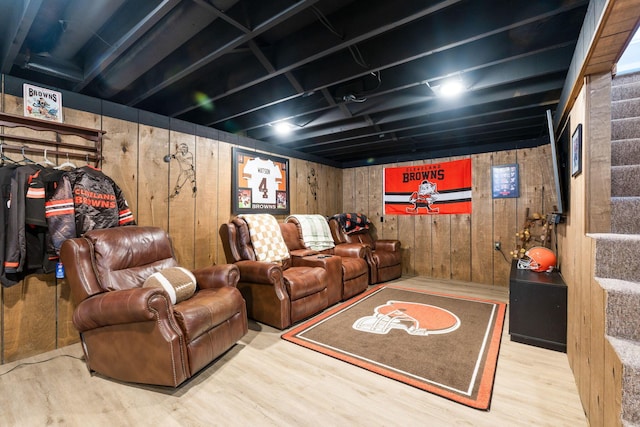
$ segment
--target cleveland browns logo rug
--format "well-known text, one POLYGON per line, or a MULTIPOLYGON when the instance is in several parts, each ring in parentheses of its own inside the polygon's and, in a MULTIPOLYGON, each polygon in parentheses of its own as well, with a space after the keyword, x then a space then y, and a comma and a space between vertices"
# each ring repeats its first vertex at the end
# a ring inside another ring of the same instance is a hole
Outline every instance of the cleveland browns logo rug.
POLYGON ((282 334, 283 339, 410 385, 477 409, 489 410, 506 308, 506 303, 461 296, 447 295, 389 285, 380 285, 282 334))
POLYGON ((441 334, 455 331, 460 325, 460 320, 453 312, 431 305, 400 301, 388 301, 386 304, 376 307, 372 316, 366 316, 359 319, 352 326, 355 330, 380 334, 386 334, 393 329, 400 329, 411 335, 418 335, 441 334))

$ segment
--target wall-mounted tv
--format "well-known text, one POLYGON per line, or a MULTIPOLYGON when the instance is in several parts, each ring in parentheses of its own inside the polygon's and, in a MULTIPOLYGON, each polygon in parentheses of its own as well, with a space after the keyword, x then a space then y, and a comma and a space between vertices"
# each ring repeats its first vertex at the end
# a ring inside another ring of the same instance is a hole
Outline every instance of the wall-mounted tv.
MULTIPOLYGON (((567 214, 569 207, 569 175, 570 171, 569 167, 570 151, 569 137, 568 132, 569 126, 565 126, 557 139, 554 131, 553 120, 551 110, 546 111, 548 129, 552 156, 554 182, 557 198, 554 213, 562 216, 567 214)), ((559 222, 560 218, 555 221, 559 222)))

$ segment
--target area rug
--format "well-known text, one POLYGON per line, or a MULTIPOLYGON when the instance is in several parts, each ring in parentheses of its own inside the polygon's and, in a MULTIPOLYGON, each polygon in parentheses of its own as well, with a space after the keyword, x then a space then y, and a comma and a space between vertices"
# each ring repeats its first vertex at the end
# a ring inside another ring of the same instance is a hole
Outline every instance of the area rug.
POLYGON ((506 308, 506 303, 467 297, 441 294, 391 285, 380 285, 284 333, 281 338, 385 376, 477 409, 489 410, 506 308))

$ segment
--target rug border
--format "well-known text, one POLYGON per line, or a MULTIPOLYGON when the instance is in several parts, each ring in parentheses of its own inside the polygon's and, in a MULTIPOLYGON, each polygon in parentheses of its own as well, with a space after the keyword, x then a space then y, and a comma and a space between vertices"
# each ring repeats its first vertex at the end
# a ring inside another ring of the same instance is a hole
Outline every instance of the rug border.
POLYGON ((380 284, 320 314, 305 321, 282 334, 281 338, 290 342, 378 374, 470 407, 482 410, 489 410, 491 402, 493 388, 504 325, 507 303, 490 299, 445 293, 423 289, 419 289, 395 285, 380 284), (486 355, 486 359, 479 386, 476 399, 468 398, 442 388, 414 380, 409 377, 360 359, 327 349, 327 348, 299 338, 297 335, 310 327, 343 310, 374 293, 384 288, 389 288, 452 298, 461 298, 467 300, 490 303, 496 305, 496 318, 486 355))

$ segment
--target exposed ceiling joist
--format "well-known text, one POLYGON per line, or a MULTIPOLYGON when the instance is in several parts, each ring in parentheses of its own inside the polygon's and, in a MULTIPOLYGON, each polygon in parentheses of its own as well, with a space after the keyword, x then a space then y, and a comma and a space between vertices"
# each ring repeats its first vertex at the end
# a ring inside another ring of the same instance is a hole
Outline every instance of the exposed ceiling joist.
POLYGON ((29 82, 103 99, 130 107, 258 140, 276 152, 298 153, 348 167, 434 155, 506 149, 544 142, 546 110, 557 108, 587 10, 588 0, 441 0, 390 2, 386 0, 114 0, 106 2, 78 0, 13 1, 7 15, 0 15, 0 61, 4 73, 29 82), (460 80, 467 92, 456 99, 443 99, 440 90, 448 79, 460 80), (273 123, 289 120, 294 130, 289 136, 277 136, 273 123))
POLYGON ((1 64, 0 71, 3 73, 9 73, 22 46, 35 20, 37 13, 41 6, 43 0, 15 0, 15 6, 5 18, 6 20, 5 24, 0 32, 3 36, 0 40, 4 40, 0 44, 1 64))
POLYGON ((168 78, 164 78, 156 84, 139 94, 134 94, 134 98, 128 101, 126 105, 136 105, 146 99, 155 94, 162 89, 164 89, 204 67, 235 48, 251 40, 263 32, 267 31, 271 28, 290 18, 318 1, 319 0, 300 0, 290 7, 278 13, 268 20, 262 23, 255 28, 248 34, 243 34, 231 40, 218 48, 199 60, 195 61, 184 69, 177 72, 168 78))
MULTIPOLYGON (((162 0, 150 13, 143 17, 119 37, 119 39, 110 45, 106 51, 98 50, 93 54, 88 56, 84 64, 84 80, 74 87, 74 91, 81 91, 99 75, 99 73, 110 67, 121 55, 137 41, 143 37, 148 31, 174 8, 180 4, 180 0, 162 0)), ((133 13, 129 9, 128 13, 133 13)))

